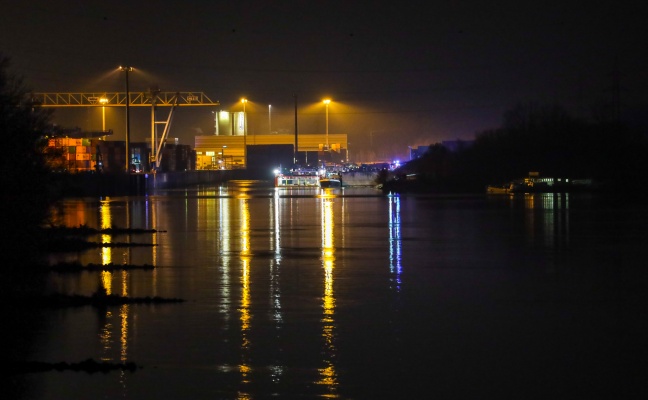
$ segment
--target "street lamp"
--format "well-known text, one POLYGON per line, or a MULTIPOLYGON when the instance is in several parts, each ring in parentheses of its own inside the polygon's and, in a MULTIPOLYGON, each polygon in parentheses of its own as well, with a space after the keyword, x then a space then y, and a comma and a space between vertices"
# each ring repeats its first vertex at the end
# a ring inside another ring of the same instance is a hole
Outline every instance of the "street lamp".
POLYGON ((118 70, 125 72, 126 92, 126 132, 125 145, 126 157, 125 164, 127 174, 130 170, 130 148, 129 150, 130 142, 130 103, 129 80, 129 72, 133 71, 134 68, 129 66, 120 66, 118 70))
POLYGON ((247 141, 246 143, 247 137, 247 133, 246 108, 246 104, 248 101, 247 99, 243 98, 241 101, 243 105, 243 121, 244 141, 244 164, 246 168, 247 166, 247 141))
POLYGON ((269 116, 269 134, 272 134, 271 123, 271 107, 273 106, 269 105, 268 104, 269 116))
POLYGON ((326 133, 326 145, 325 150, 328 151, 329 149, 329 141, 328 137, 329 129, 329 117, 328 115, 329 105, 331 101, 330 99, 329 99, 322 100, 326 107, 326 129, 325 127, 326 133))
POLYGON ((106 131, 105 120, 105 104, 108 103, 108 99, 105 97, 101 97, 99 100, 99 101, 102 105, 102 132, 104 132, 106 131))
POLYGON ((225 148, 228 146, 224 145, 222 147, 221 155, 223 163, 223 169, 227 169, 227 165, 225 155, 225 148))

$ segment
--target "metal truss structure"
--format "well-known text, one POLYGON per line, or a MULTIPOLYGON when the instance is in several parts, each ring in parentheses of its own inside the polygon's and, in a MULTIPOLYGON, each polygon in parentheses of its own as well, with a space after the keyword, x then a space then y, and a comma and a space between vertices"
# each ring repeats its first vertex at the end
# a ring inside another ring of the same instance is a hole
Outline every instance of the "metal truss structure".
MULTIPOLYGON (((126 92, 101 92, 97 93, 34 93, 32 101, 42 107, 74 107, 111 106, 126 106, 126 92)), ((221 104, 217 101, 213 101, 202 92, 168 92, 153 91, 149 92, 130 92, 128 97, 130 97, 129 106, 133 107, 158 106, 174 106, 177 102, 177 106, 183 107, 190 106, 218 106, 221 104)))
POLYGON ((153 90, 148 92, 109 92, 87 93, 34 93, 32 100, 35 105, 51 108, 86 107, 151 107, 151 162, 157 170, 161 165, 162 149, 166 141, 171 125, 175 109, 179 107, 214 106, 220 106, 219 101, 213 101, 202 92, 164 92, 153 90), (156 107, 172 107, 165 121, 156 121, 156 107), (164 129, 160 138, 157 137, 157 125, 163 125, 164 129))

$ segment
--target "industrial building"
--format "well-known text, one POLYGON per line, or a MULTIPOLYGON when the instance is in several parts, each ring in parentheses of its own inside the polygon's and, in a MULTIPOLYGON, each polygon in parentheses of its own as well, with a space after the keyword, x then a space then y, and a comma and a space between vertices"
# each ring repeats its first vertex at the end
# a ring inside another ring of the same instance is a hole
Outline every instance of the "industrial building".
POLYGON ((262 164, 270 163, 276 166, 282 165, 286 166, 286 146, 292 146, 292 156, 288 159, 289 164, 314 165, 320 165, 324 163, 344 163, 348 161, 348 149, 347 134, 328 134, 328 128, 326 134, 266 134, 260 135, 248 133, 246 113, 242 112, 219 111, 215 113, 215 135, 195 136, 196 169, 223 169, 260 168, 262 164), (271 156, 276 152, 276 160, 271 156))
MULTIPOLYGON (((277 134, 267 135, 225 136, 219 135, 196 136, 194 149, 196 153, 196 169, 231 169, 244 168, 254 160, 245 161, 250 157, 249 150, 252 146, 259 147, 277 145, 291 145, 294 152, 295 135, 277 134)), ((329 134, 328 138, 330 151, 325 151, 326 135, 322 134, 299 134, 297 138, 297 153, 293 156, 297 158, 297 163, 307 165, 316 165, 321 162, 328 163, 343 163, 347 161, 347 134, 329 134)))

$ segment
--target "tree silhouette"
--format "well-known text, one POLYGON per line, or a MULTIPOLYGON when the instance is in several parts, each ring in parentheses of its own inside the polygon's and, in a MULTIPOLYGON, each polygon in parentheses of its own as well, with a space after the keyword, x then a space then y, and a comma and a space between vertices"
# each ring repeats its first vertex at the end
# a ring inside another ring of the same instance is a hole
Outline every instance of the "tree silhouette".
POLYGON ((485 185, 502 183, 527 176, 529 172, 538 172, 542 175, 556 178, 591 179, 598 183, 599 187, 614 190, 634 188, 648 184, 648 157, 644 157, 648 149, 648 140, 645 132, 634 130, 618 121, 603 120, 585 121, 574 118, 560 106, 531 103, 520 103, 504 114, 502 127, 484 131, 477 135, 473 145, 452 152, 438 144, 432 145, 422 157, 405 165, 402 170, 422 176, 430 191, 446 190, 461 191, 483 190, 485 185))
MULTIPOLYGON (((30 259, 37 254, 36 248, 41 226, 47 215, 53 199, 44 152, 46 132, 50 129, 50 113, 32 102, 30 93, 23 84, 23 78, 9 72, 10 60, 0 53, 0 138, 5 149, 0 160, 0 185, 2 189, 0 196, 0 249, 4 262, 2 274, 16 272, 22 265, 34 261, 30 259)), ((6 284, 6 279, 0 279, 6 284)))

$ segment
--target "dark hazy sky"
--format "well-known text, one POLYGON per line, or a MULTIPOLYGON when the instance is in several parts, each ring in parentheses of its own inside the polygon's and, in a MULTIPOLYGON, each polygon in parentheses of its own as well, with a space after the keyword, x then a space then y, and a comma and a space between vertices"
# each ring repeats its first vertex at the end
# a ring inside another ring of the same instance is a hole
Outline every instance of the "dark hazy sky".
MULTIPOLYGON (((353 147, 382 146, 381 152, 406 153, 408 147, 452 139, 472 139, 477 131, 498 126, 503 113, 518 102, 558 103, 587 118, 593 106, 618 99, 627 118, 640 119, 648 107, 648 1, 450 1, 164 1, 110 0, 98 1, 3 1, 0 17, 0 51, 12 59, 13 70, 23 75, 35 92, 71 92, 124 91, 124 76, 113 72, 119 64, 133 65, 138 71, 130 75, 131 91, 144 91, 155 84, 165 91, 201 91, 222 104, 221 109, 235 110, 241 97, 249 98, 250 133, 268 131, 268 104, 273 104, 272 128, 294 132, 294 93, 299 101, 299 133, 317 133, 325 130, 324 97, 331 97, 329 132, 348 133, 353 147)), ((191 109, 177 114, 172 135, 191 145, 196 133, 213 134, 211 109, 191 109)), ((84 111, 76 124, 89 129, 100 127, 99 114, 84 111)), ((148 127, 134 124, 134 140, 149 136, 148 127)), ((114 125, 116 138, 123 137, 123 124, 114 125)), ((62 111, 58 119, 68 124, 62 111)))

